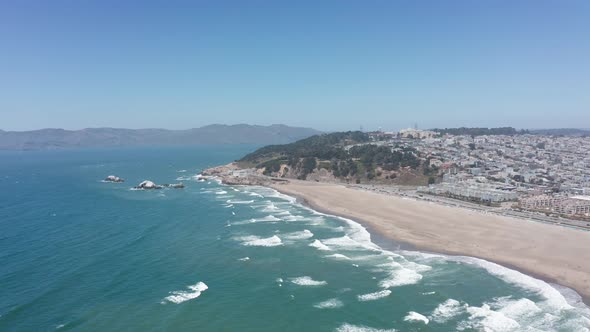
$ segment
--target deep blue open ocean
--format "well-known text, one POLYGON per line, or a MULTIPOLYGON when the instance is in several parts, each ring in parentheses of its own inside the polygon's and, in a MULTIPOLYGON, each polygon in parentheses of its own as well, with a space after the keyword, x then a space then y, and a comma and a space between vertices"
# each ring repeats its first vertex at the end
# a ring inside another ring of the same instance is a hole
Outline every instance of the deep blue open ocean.
POLYGON ((0 331, 473 331, 589 331, 590 311, 573 291, 554 287, 542 281, 482 260, 391 249, 396 245, 375 244, 362 226, 352 221, 317 213, 270 189, 258 187, 225 186, 213 181, 199 182, 196 176, 204 168, 232 161, 257 148, 253 146, 200 146, 175 148, 98 149, 0 153, 0 331), (143 180, 165 183, 184 182, 186 189, 129 190, 143 180), (105 183, 100 181, 111 174, 125 178, 125 183, 105 183))

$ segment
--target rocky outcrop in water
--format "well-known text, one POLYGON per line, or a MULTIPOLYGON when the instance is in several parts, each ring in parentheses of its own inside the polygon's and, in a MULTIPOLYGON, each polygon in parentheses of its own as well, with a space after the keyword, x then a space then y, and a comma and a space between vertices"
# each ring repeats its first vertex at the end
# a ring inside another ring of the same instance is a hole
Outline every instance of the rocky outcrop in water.
POLYGON ((146 190, 157 189, 162 189, 163 187, 159 185, 156 185, 154 182, 147 180, 142 182, 137 186, 133 188, 136 189, 142 189, 146 190))
POLYGON ((151 181, 147 180, 142 182, 137 186, 133 188, 135 189, 142 190, 147 190, 158 189, 167 188, 182 189, 186 186, 182 183, 170 184, 166 184, 158 185, 151 181))
POLYGON ((274 179, 263 175, 255 169, 250 168, 242 169, 234 163, 231 163, 226 165, 218 166, 204 170, 200 178, 207 179, 217 178, 221 180, 223 184, 232 185, 268 185, 274 179))
POLYGON ((117 176, 113 175, 109 175, 102 181, 106 182, 110 182, 117 183, 124 182, 124 179, 121 178, 117 176))

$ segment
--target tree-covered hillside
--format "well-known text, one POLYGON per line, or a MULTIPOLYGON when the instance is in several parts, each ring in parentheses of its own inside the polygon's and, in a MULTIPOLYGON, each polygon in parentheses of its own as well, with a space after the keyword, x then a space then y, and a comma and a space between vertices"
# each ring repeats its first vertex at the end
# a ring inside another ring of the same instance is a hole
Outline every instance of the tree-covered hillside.
MULTIPOLYGON (((421 162, 416 150, 407 147, 371 145, 369 137, 366 133, 355 131, 353 132, 340 132, 313 136, 290 144, 266 146, 242 158, 238 163, 260 169, 267 175, 304 179, 321 177, 344 181, 379 180, 393 181, 402 170, 406 173, 414 171, 421 167, 421 162)), ((422 174, 419 172, 412 172, 416 174, 422 174)))

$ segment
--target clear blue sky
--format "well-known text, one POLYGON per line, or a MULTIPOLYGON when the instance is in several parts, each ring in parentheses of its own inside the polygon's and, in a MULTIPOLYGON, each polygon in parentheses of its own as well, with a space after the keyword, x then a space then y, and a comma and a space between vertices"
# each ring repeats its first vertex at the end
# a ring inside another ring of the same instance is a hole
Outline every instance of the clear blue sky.
POLYGON ((519 128, 590 127, 590 0, 483 1, 400 1, 241 1, 50 1, 4 0, 0 2, 0 130, 23 130, 51 127, 74 129, 105 126, 134 128, 157 127, 176 129, 196 127, 212 123, 287 124, 333 130, 364 128, 400 129, 418 123, 420 128, 466 126, 514 126, 519 128))

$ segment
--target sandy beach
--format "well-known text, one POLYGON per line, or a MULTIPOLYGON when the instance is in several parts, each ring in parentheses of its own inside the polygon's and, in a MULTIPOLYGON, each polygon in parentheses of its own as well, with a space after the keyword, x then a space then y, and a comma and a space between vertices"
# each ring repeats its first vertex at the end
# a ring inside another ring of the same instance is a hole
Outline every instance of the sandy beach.
POLYGON ((383 237, 412 245, 418 249, 448 254, 472 256, 495 262, 576 290, 588 304, 590 297, 590 232, 536 222, 488 214, 416 200, 352 189, 341 185, 292 180, 287 184, 272 184, 273 188, 285 194, 303 199, 311 207, 329 213, 349 218, 360 222, 383 237))

